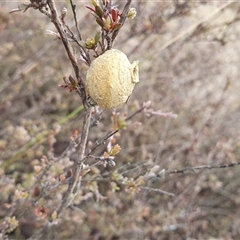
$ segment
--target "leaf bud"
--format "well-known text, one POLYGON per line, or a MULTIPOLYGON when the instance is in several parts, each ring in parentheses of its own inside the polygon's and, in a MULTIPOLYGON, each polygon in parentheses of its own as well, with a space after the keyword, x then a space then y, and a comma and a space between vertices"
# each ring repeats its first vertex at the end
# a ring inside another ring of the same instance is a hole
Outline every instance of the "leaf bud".
POLYGON ((128 12, 127 17, 130 19, 134 19, 136 17, 137 13, 136 9, 134 8, 130 8, 128 12))
POLYGON ((98 4, 98 1, 96 0, 92 0, 92 4, 95 8, 98 4))
POLYGON ((85 44, 86 48, 90 49, 94 48, 96 44, 95 39, 96 38, 90 37, 92 38, 87 38, 85 42, 85 44))

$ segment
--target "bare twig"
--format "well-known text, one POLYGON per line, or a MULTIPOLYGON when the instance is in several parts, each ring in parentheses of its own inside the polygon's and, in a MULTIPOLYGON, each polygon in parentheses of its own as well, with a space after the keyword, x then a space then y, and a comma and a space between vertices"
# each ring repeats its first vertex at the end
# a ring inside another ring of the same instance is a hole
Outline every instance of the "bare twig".
POLYGON ((236 163, 232 163, 220 165, 206 165, 191 167, 186 167, 182 169, 176 170, 167 170, 166 173, 170 174, 181 173, 190 172, 194 172, 198 170, 211 169, 228 168, 233 167, 237 165, 240 165, 240 162, 234 162, 236 163))
MULTIPOLYGON (((105 144, 106 139, 107 140, 121 130, 119 129, 117 129, 113 131, 109 133, 108 133, 98 142, 97 143, 91 150, 84 159, 85 162, 86 160, 86 159, 96 151, 101 145, 105 144)), ((146 104, 142 104, 144 105, 138 109, 131 115, 125 118, 125 121, 128 121, 134 117, 139 113, 141 113, 144 109, 148 107, 146 104)))
POLYGON ((82 40, 82 38, 79 27, 78 28, 78 23, 76 13, 76 5, 72 3, 74 2, 71 0, 70 1, 71 7, 73 12, 75 24, 76 29, 77 29, 79 40, 82 40))
POLYGON ((68 40, 65 32, 63 28, 62 22, 60 21, 56 7, 53 0, 48 0, 48 5, 50 10, 52 14, 51 16, 51 20, 54 24, 56 28, 60 35, 61 39, 63 43, 67 53, 70 61, 73 67, 79 86, 78 93, 79 93, 82 100, 84 106, 87 108, 86 97, 85 86, 84 88, 83 78, 81 77, 80 70, 78 66, 76 57, 75 56, 71 45, 68 40))
POLYGON ((148 106, 143 105, 142 107, 137 110, 131 115, 126 118, 125 121, 127 121, 131 119, 136 115, 139 113, 140 113, 148 106))
MULTIPOLYGON (((92 108, 88 108, 86 102, 86 94, 85 89, 78 65, 77 64, 77 60, 75 56, 71 45, 64 30, 63 23, 60 19, 53 0, 48 0, 48 5, 51 12, 51 20, 54 24, 60 36, 65 48, 72 66, 73 66, 79 87, 78 92, 81 98, 86 110, 83 123, 82 132, 78 148, 78 158, 73 167, 73 175, 69 184, 67 192, 65 193, 63 201, 60 204, 57 210, 57 214, 58 218, 62 211, 70 205, 77 194, 81 183, 81 175, 83 168, 83 159, 85 152, 88 135, 91 122, 92 108)), ((37 239, 41 238, 44 233, 51 225, 51 219, 48 219, 39 231, 29 239, 37 239)), ((75 8, 73 5, 72 0, 71 2, 74 14, 75 21, 76 21, 75 8)), ((79 28, 78 30, 79 34, 80 34, 79 28)), ((78 36, 81 38, 81 35, 78 36)))
POLYGON ((148 187, 140 187, 141 190, 146 190, 150 192, 152 191, 167 195, 171 196, 175 196, 175 194, 161 190, 161 189, 152 188, 148 187))
POLYGON ((72 180, 70 183, 67 191, 64 198, 57 211, 58 215, 62 213, 62 211, 72 203, 72 201, 78 192, 81 182, 81 173, 83 169, 83 162, 86 146, 89 131, 90 123, 91 125, 92 108, 88 108, 86 112, 84 119, 83 127, 82 132, 81 138, 78 149, 78 159, 75 163, 73 167, 74 172, 73 175, 72 180))
POLYGON ((91 59, 90 59, 89 55, 85 49, 80 43, 76 37, 74 33, 69 26, 65 23, 64 24, 64 25, 68 31, 69 36, 71 40, 77 44, 80 48, 79 51, 80 49, 80 53, 82 57, 89 66, 91 63, 91 59))
MULTIPOLYGON (((79 145, 79 157, 78 161, 76 161, 73 167, 74 171, 73 176, 69 184, 67 192, 65 194, 64 198, 60 204, 57 210, 57 216, 59 217, 68 206, 70 205, 77 194, 81 183, 81 175, 83 168, 83 158, 85 151, 86 144, 89 130, 91 119, 92 108, 87 108, 86 113, 84 118, 84 122, 83 126, 82 133, 79 145)), ((45 222, 45 223, 40 230, 28 239, 31 240, 41 239, 42 236, 47 230, 49 228, 52 226, 51 219, 50 219, 45 222)))
MULTIPOLYGON (((83 40, 82 39, 81 33, 79 28, 78 23, 76 12, 76 5, 72 3, 74 2, 71 0, 70 1, 70 2, 74 18, 75 26, 77 30, 79 40, 83 40)), ((86 48, 83 48, 79 42, 78 43, 77 39, 74 38, 73 40, 77 43, 81 50, 82 57, 83 57, 89 65, 91 62, 89 55, 85 49, 86 48), (84 54, 82 53, 83 51, 84 53, 84 54)))
POLYGON ((105 144, 106 139, 107 140, 118 132, 119 132, 120 129, 117 129, 109 133, 99 142, 95 145, 83 160, 86 161, 88 157, 94 153, 101 145, 105 144))

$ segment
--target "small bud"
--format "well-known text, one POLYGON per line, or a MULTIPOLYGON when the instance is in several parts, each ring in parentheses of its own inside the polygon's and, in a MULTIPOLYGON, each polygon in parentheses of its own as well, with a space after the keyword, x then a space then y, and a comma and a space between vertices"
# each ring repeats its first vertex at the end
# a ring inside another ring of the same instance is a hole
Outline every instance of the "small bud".
POLYGON ((90 49, 94 48, 96 43, 95 42, 95 38, 87 38, 85 42, 85 44, 86 48, 90 49))
POLYGON ((103 26, 105 30, 110 30, 112 26, 111 23, 112 25, 112 23, 111 19, 108 15, 107 18, 103 20, 103 26))
POLYGON ((43 219, 46 219, 48 214, 48 209, 42 206, 37 206, 35 209, 35 215, 43 219))
POLYGON ((17 220, 15 216, 11 217, 6 217, 5 221, 1 224, 4 226, 5 224, 6 228, 6 232, 9 233, 13 232, 19 225, 19 221, 17 220))
POLYGON ((134 19, 136 17, 137 13, 136 9, 134 8, 130 8, 129 13, 128 11, 127 17, 130 19, 134 19))
POLYGON ((92 4, 95 8, 98 4, 98 1, 96 0, 92 0, 92 4))
POLYGON ((39 174, 42 169, 42 167, 38 165, 36 166, 34 166, 34 172, 38 174, 39 174))
POLYGON ((54 211, 51 215, 52 220, 56 220, 57 218, 57 211, 55 209, 54 211))
POLYGON ((111 14, 113 22, 117 22, 119 14, 119 10, 117 9, 113 9, 115 8, 111 9, 111 14))
POLYGON ((67 13, 67 8, 63 7, 63 8, 61 12, 62 18, 66 18, 65 17, 67 13))

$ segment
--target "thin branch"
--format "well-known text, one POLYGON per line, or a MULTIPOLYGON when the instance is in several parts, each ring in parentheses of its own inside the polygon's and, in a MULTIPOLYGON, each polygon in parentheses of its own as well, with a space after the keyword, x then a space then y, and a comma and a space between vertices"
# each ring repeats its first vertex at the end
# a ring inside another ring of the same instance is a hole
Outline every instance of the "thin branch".
MULTIPOLYGON (((75 26, 77 30, 79 40, 82 40, 82 35, 81 37, 80 29, 78 25, 78 22, 76 12, 76 5, 72 3, 74 2, 71 0, 70 1, 70 2, 74 18, 75 26)), ((74 36, 73 40, 78 44, 79 48, 80 46, 82 56, 90 65, 91 61, 89 55, 85 49, 86 48, 83 48, 79 42, 78 43, 77 38, 76 40, 74 36), (82 53, 83 51, 85 55, 85 57, 82 53)))
POLYGON ((190 172, 194 172, 198 170, 211 169, 213 169, 228 168, 233 167, 239 165, 240 165, 240 162, 234 162, 236 163, 232 163, 220 165, 205 165, 193 167, 186 167, 182 169, 176 170, 167 170, 166 173, 170 174, 181 173, 190 172))
POLYGON ((171 196, 175 196, 175 194, 161 190, 161 189, 152 188, 148 187, 140 187, 141 190, 146 190, 150 192, 152 192, 150 191, 156 192, 167 195, 171 196))
POLYGON ((76 13, 76 5, 72 3, 74 2, 71 0, 70 1, 71 7, 73 12, 75 24, 76 29, 77 29, 79 40, 82 40, 82 38, 79 27, 78 28, 78 23, 76 13))
MULTIPOLYGON (((57 210, 57 216, 58 218, 60 214, 62 214, 65 209, 70 205, 77 194, 81 183, 81 175, 83 168, 83 163, 82 159, 84 155, 90 125, 91 121, 91 118, 92 108, 88 108, 86 112, 84 119, 84 121, 81 138, 79 145, 79 158, 77 162, 75 162, 74 167, 75 171, 73 174, 72 180, 70 181, 67 192, 65 194, 64 198, 60 204, 57 210)), ((41 239, 43 235, 52 225, 51 219, 50 219, 45 222, 45 223, 40 230, 36 232, 33 236, 32 236, 27 240, 34 240, 41 239)))
MULTIPOLYGON (((86 159, 96 151, 101 145, 105 144, 106 139, 107 140, 121 130, 119 129, 117 129, 105 135, 101 141, 97 142, 97 143, 91 150, 83 160, 86 161, 86 159)), ((141 113, 144 109, 148 107, 146 104, 143 104, 143 106, 137 110, 131 115, 125 118, 125 121, 128 121, 133 118, 133 117, 139 113, 141 113)))
POLYGON ((89 131, 90 123, 91 125, 92 108, 88 108, 86 112, 83 125, 82 133, 78 149, 78 159, 75 163, 73 167, 74 171, 73 175, 72 180, 69 185, 66 193, 64 198, 57 211, 58 215, 62 213, 62 211, 72 203, 72 201, 78 192, 81 182, 81 173, 83 169, 83 162, 86 146, 89 131))
POLYGON ((143 106, 137 110, 131 115, 125 118, 125 121, 127 121, 131 119, 136 115, 139 113, 141 113, 147 106, 143 104, 143 106))
POLYGON ((117 129, 113 131, 108 134, 99 142, 97 142, 97 143, 91 150, 83 160, 86 161, 88 157, 94 153, 101 145, 105 144, 106 139, 107 140, 118 132, 119 132, 120 129, 117 129))
MULTIPOLYGON (((132 0, 127 0, 127 2, 125 6, 121 15, 121 17, 119 21, 119 23, 121 23, 123 25, 127 17, 127 15, 129 11, 131 4, 132 0)), ((117 36, 119 32, 120 29, 116 30, 115 30, 112 35, 111 40, 111 44, 112 46, 113 42, 117 36)))
POLYGON ((76 57, 75 56, 71 45, 68 40, 62 24, 59 18, 57 10, 53 0, 48 0, 48 5, 52 14, 51 16, 51 20, 54 24, 56 28, 60 35, 61 39, 63 43, 67 53, 70 61, 73 67, 77 80, 79 87, 78 91, 80 95, 84 106, 87 107, 86 99, 86 95, 83 79, 80 74, 80 70, 78 66, 76 57))
POLYGON ((87 111, 84 119, 83 128, 81 139, 81 141, 79 145, 78 156, 78 164, 82 163, 83 161, 85 150, 87 142, 87 139, 91 123, 92 109, 92 107, 90 107, 87 111))
POLYGON ((121 175, 123 175, 132 171, 135 171, 139 169, 145 167, 143 166, 147 166, 147 164, 145 163, 143 163, 139 165, 130 169, 128 169, 124 171, 122 171, 122 172, 118 170, 121 175))
POLYGON ((69 26, 65 23, 64 22, 64 26, 67 28, 69 36, 73 42, 74 42, 80 47, 79 51, 80 49, 80 53, 82 57, 86 62, 89 66, 91 64, 91 60, 89 56, 89 55, 85 49, 80 43, 76 37, 74 33, 69 26))
MULTIPOLYGON (((51 20, 54 24, 60 36, 64 46, 66 50, 70 61, 74 69, 75 73, 79 87, 78 92, 81 98, 86 110, 83 123, 82 132, 78 148, 78 160, 74 163, 73 170, 73 175, 68 187, 67 191, 64 196, 64 197, 57 210, 57 214, 58 218, 65 208, 66 209, 70 205, 77 194, 81 184, 81 180, 82 176, 81 176, 83 168, 83 159, 85 152, 88 135, 91 122, 92 108, 88 108, 86 102, 86 94, 85 89, 82 78, 80 75, 80 71, 78 66, 76 57, 75 56, 71 45, 68 40, 66 33, 64 30, 63 24, 60 19, 53 0, 48 0, 48 5, 51 12, 51 20)), ((47 220, 40 230, 29 239, 40 239, 42 236, 52 224, 51 219, 47 220)), ((71 3, 72 5, 72 0, 71 3)))

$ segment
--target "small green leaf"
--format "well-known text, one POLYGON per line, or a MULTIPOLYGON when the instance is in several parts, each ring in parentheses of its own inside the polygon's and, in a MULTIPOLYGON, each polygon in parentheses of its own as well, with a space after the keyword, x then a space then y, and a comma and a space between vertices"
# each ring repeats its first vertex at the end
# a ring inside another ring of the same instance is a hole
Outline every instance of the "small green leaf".
POLYGON ((112 192, 115 192, 120 190, 120 189, 115 182, 111 182, 111 188, 112 192))
POLYGON ((101 18, 102 18, 103 14, 103 13, 102 9, 98 6, 96 6, 95 9, 97 15, 101 18))
POLYGON ((13 9, 8 13, 13 13, 21 11, 25 12, 29 7, 27 4, 19 4, 17 9, 13 9))
POLYGON ((98 19, 96 19, 96 21, 100 27, 101 25, 102 29, 104 25, 102 20, 98 19))
POLYGON ((100 38, 101 34, 99 31, 95 36, 94 39, 95 37, 95 42, 98 43, 100 38))
POLYGON ((101 18, 99 18, 99 16, 95 13, 90 12, 96 19, 100 19, 101 20, 101 18))
POLYGON ((21 11, 27 11, 25 10, 29 7, 28 6, 27 4, 22 4, 24 3, 18 5, 18 9, 21 11))

